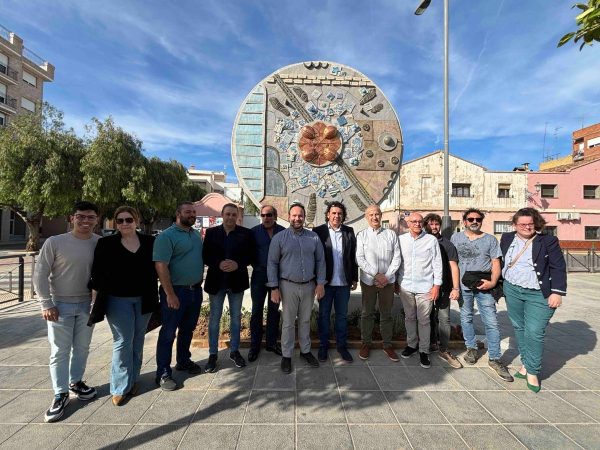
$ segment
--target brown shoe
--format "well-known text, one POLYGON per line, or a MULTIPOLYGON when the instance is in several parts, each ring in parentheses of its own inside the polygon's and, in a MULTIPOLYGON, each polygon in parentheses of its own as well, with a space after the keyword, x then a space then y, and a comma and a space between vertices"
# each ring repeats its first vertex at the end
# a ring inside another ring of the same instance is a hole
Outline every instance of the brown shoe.
POLYGON ((463 367, 462 363, 449 351, 447 350, 443 350, 445 351, 440 350, 438 354, 439 358, 445 361, 452 367, 456 369, 459 369, 463 367))
POLYGON ((399 361, 400 358, 399 357, 392 347, 386 347, 388 348, 383 348, 383 350, 389 358, 391 360, 395 362, 399 361))
POLYGON ((359 352, 359 358, 363 360, 367 360, 369 358, 370 352, 370 346, 366 344, 363 344, 359 352))
POLYGON ((114 406, 120 406, 124 401, 126 397, 125 395, 113 395, 112 398, 112 402, 114 406))

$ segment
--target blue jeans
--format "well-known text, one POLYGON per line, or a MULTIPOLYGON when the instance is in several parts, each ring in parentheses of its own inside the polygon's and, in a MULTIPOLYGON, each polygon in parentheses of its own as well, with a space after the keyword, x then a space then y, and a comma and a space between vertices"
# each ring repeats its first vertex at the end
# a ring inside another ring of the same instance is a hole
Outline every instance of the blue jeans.
POLYGON ((476 349, 477 347, 473 323, 474 305, 475 299, 477 302, 477 306, 484 325, 488 346, 488 356, 490 360, 497 360, 501 358, 500 341, 500 335, 497 317, 496 302, 491 294, 485 292, 462 289, 462 295, 464 302, 460 310, 462 331, 465 341, 466 347, 476 349))
POLYGON ((220 332, 220 322, 222 314, 226 294, 227 295, 229 304, 230 320, 230 352, 238 351, 240 340, 241 318, 241 311, 243 296, 243 291, 235 294, 228 289, 220 289, 217 294, 209 294, 210 307, 209 326, 209 353, 215 356, 218 352, 218 343, 220 332))
POLYGON ((124 297, 108 296, 106 311, 107 320, 113 335, 113 350, 110 387, 110 394, 115 395, 124 395, 130 391, 139 376, 143 360, 143 348, 146 330, 151 314, 141 315, 142 297, 124 297))
POLYGON ((266 347, 275 347, 277 342, 280 318, 279 305, 270 301, 271 297, 270 289, 266 286, 267 280, 267 276, 266 271, 262 271, 255 269, 252 274, 251 283, 252 312, 250 321, 251 341, 251 349, 258 351, 262 342, 263 326, 263 319, 265 296, 267 300, 266 337, 266 347))
POLYGON ((171 376, 172 372, 171 365, 173 343, 177 332, 177 342, 176 359, 178 365, 187 365, 191 360, 191 353, 189 349, 194 331, 197 325, 202 299, 202 290, 200 286, 191 289, 186 286, 174 286, 174 291, 178 298, 180 303, 179 309, 170 309, 167 304, 165 291, 161 287, 159 291, 162 325, 159 334, 156 353, 157 369, 157 378, 166 375, 171 376))
POLYGON ((56 300, 54 302, 59 314, 58 322, 47 321, 48 331, 48 338, 51 348, 51 352, 49 365, 53 388, 55 394, 69 393, 69 383, 75 383, 82 380, 86 366, 94 326, 90 327, 87 324, 89 317, 91 300, 80 303, 67 303, 56 300))
POLYGON ((325 296, 320 300, 319 305, 318 325, 320 344, 321 348, 328 348, 329 342, 330 321, 332 306, 335 310, 335 321, 336 347, 339 349, 345 349, 347 345, 347 318, 348 306, 350 295, 350 286, 333 286, 325 285, 325 296))

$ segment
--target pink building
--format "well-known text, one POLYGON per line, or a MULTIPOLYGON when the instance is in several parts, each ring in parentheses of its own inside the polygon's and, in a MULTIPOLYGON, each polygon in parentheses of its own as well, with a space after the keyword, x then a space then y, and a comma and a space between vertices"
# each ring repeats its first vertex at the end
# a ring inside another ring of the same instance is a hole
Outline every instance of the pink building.
POLYGON ((528 191, 528 206, 534 207, 540 210, 547 223, 548 231, 556 235, 561 240, 600 240, 600 159, 589 161, 582 161, 563 168, 557 168, 552 171, 529 172, 527 177, 528 191))

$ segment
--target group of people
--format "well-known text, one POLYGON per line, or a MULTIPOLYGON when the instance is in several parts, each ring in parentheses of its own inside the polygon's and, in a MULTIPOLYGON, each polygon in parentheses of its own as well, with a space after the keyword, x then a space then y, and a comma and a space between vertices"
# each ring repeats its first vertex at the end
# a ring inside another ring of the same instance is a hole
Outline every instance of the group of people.
POLYGON ((370 357, 377 309, 384 353, 394 362, 418 354, 422 368, 429 368, 433 350, 454 369, 462 368, 462 362, 449 351, 451 301, 459 302, 462 329, 467 350, 462 360, 475 365, 479 356, 473 321, 475 302, 484 323, 490 367, 505 381, 514 381, 501 358, 499 326, 496 315, 496 300, 504 294, 523 364, 513 376, 525 379, 530 390, 538 393, 545 328, 566 292, 566 266, 556 238, 542 233, 545 222, 535 208, 520 209, 512 218, 516 232, 503 234, 501 241, 480 230, 485 213, 472 207, 463 213, 464 231, 455 233, 450 240, 440 235, 442 220, 437 214, 407 216, 408 232, 400 235, 382 226, 382 212, 376 204, 365 209, 367 228, 357 233, 344 223, 347 211, 343 203, 335 201, 327 205, 324 224, 310 230, 305 227, 305 207, 293 202, 288 211, 289 228, 278 225, 276 207, 265 204, 260 210, 261 223, 251 229, 238 225, 238 206, 230 203, 221 208, 222 224, 207 230, 204 240, 194 226, 196 219, 194 205, 188 201, 177 206, 175 223, 155 238, 138 232, 139 218, 136 209, 122 205, 113 216, 118 233, 102 238, 92 233, 99 220, 98 208, 90 202, 77 202, 71 216, 72 232, 48 238, 42 247, 34 278, 51 347, 50 370, 55 397, 45 415, 47 423, 62 418, 71 392, 81 400, 92 400, 98 393, 83 380, 94 324, 106 318, 114 338, 110 388, 113 405, 120 406, 138 393, 145 335, 152 313, 160 313, 160 328, 156 350, 156 382, 165 392, 179 388, 172 370, 173 345, 176 339, 176 370, 194 374, 217 371, 221 315, 227 296, 230 316, 230 358, 238 369, 247 365, 239 350, 243 293, 250 287, 252 305, 249 362, 257 361, 265 335, 265 350, 281 356, 281 371, 291 373, 297 327, 301 359, 314 368, 329 358, 331 315, 334 310, 335 347, 341 359, 350 364, 354 359, 347 346, 349 293, 360 283, 362 295, 360 359, 370 357), (204 369, 191 359, 190 345, 200 312, 203 280, 209 300, 209 359, 204 369), (407 345, 398 355, 392 345, 394 295, 399 294, 405 317, 407 345), (311 352, 310 323, 314 303, 318 304, 319 347, 316 358, 311 352), (263 327, 265 300, 267 304, 266 331, 263 327), (248 266, 254 267, 249 279, 248 266), (278 344, 281 317, 281 338, 278 344))

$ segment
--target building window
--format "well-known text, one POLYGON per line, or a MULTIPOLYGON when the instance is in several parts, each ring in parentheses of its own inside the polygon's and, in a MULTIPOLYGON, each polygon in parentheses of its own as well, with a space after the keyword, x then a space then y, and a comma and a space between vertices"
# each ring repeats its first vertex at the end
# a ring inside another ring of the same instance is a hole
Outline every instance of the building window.
POLYGON ((558 237, 558 227, 556 226, 546 226, 543 231, 543 234, 558 237))
POLYGON ((515 230, 511 221, 494 221, 494 234, 499 234, 507 232, 511 232, 515 230))
POLYGON ((471 184, 452 183, 452 197, 471 197, 470 189, 471 185, 471 184))
POLYGON ((588 240, 599 240, 600 238, 600 226, 585 226, 585 239, 588 240))
POLYGON ((583 188, 583 198, 586 199, 599 199, 600 197, 600 186, 596 185, 584 185, 583 188))
POLYGON ((509 184, 498 184, 498 198, 510 198, 510 191, 511 185, 509 184))
POLYGON ((35 112, 35 103, 30 100, 23 97, 21 99, 21 107, 26 110, 31 112, 35 112))
POLYGON ((23 71, 23 81, 31 85, 32 86, 37 87, 37 78, 33 75, 25 71, 23 71))
POLYGON ((8 57, 5 55, 1 53, 0 54, 0 73, 7 74, 8 72, 8 57))
POLYGON ((6 118, 5 114, 1 113, 0 114, 0 126, 2 126, 6 124, 6 118))
POLYGON ((558 186, 555 184, 542 184, 541 187, 540 194, 542 198, 557 198, 558 196, 558 186))
POLYGON ((388 229, 390 228, 390 224, 389 220, 386 220, 382 221, 382 228, 384 229, 388 229))
POLYGON ((2 84, 0 84, 0 103, 2 103, 7 104, 6 87, 6 85, 2 84))

